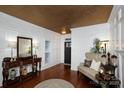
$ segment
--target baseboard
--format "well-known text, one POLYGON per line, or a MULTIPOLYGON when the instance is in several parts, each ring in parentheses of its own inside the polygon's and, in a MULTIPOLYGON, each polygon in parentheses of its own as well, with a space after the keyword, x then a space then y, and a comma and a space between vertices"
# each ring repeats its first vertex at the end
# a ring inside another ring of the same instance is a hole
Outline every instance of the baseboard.
POLYGON ((63 63, 65 65, 71 66, 71 64, 63 63))
POLYGON ((78 70, 77 68, 71 67, 71 70, 75 71, 79 71, 78 70))
POLYGON ((41 71, 49 68, 58 64, 61 64, 59 63, 55 63, 53 64, 49 64, 42 67, 41 66, 41 71))

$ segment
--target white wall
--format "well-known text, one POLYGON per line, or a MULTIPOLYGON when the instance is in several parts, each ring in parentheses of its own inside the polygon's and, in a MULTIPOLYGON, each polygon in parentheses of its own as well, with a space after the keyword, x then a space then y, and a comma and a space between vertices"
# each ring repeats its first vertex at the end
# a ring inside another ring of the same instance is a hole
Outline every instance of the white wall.
POLYGON ((66 38, 71 38, 71 34, 67 34, 65 35, 61 35, 61 63, 64 63, 64 43, 66 38))
POLYGON ((72 59, 71 65, 71 69, 73 70, 77 70, 77 66, 82 62, 84 61, 85 57, 85 53, 90 51, 90 50, 93 45, 93 41, 95 38, 99 38, 101 40, 108 40, 109 38, 109 24, 107 23, 103 24, 101 24, 89 26, 84 27, 76 28, 71 29, 72 33, 71 31, 72 46, 72 50, 71 61, 72 59))
MULTIPOLYGON (((39 48, 37 52, 38 56, 43 58, 42 63, 42 69, 44 69, 59 63, 60 61, 60 47, 61 35, 52 31, 49 30, 32 24, 21 20, 11 16, 5 14, 1 12, 0 13, 0 87, 2 83, 2 61, 4 57, 9 57, 11 53, 10 52, 10 48, 8 48, 8 42, 9 40, 16 41, 17 37, 17 36, 21 36, 33 38, 34 43, 35 42, 38 42, 39 44, 39 48), (49 64, 44 64, 44 56, 45 48, 44 50, 45 46, 45 40, 49 40, 51 43, 51 60, 49 64)), ((14 56, 16 56, 16 50, 14 50, 14 56)))

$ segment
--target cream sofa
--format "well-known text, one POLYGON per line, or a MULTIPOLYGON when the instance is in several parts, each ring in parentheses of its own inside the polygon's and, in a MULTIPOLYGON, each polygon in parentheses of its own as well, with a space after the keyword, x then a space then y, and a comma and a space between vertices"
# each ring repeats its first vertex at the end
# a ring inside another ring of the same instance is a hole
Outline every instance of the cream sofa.
MULTIPOLYGON (((95 71, 95 70, 85 66, 83 65, 85 64, 81 63, 80 64, 78 67, 78 71, 92 80, 97 83, 98 83, 97 78, 96 80, 95 76, 98 72, 99 71, 95 71)), ((85 55, 86 59, 87 59, 93 60, 93 58, 96 62, 101 61, 101 54, 93 53, 86 53, 85 55)))

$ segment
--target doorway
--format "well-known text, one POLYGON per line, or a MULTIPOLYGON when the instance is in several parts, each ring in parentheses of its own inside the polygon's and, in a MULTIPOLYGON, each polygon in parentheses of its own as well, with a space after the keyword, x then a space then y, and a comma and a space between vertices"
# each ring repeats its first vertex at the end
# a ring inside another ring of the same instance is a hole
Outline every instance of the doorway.
POLYGON ((68 65, 71 65, 71 39, 70 38, 66 38, 64 44, 64 63, 68 65))

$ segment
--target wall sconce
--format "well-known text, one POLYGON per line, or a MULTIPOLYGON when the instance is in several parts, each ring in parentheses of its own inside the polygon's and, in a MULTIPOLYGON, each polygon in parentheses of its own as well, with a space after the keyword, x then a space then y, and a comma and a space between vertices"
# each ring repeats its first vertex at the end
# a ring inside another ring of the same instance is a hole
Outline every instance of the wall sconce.
POLYGON ((15 41, 9 41, 8 43, 8 47, 11 48, 11 61, 13 61, 13 51, 17 46, 17 45, 15 41))

